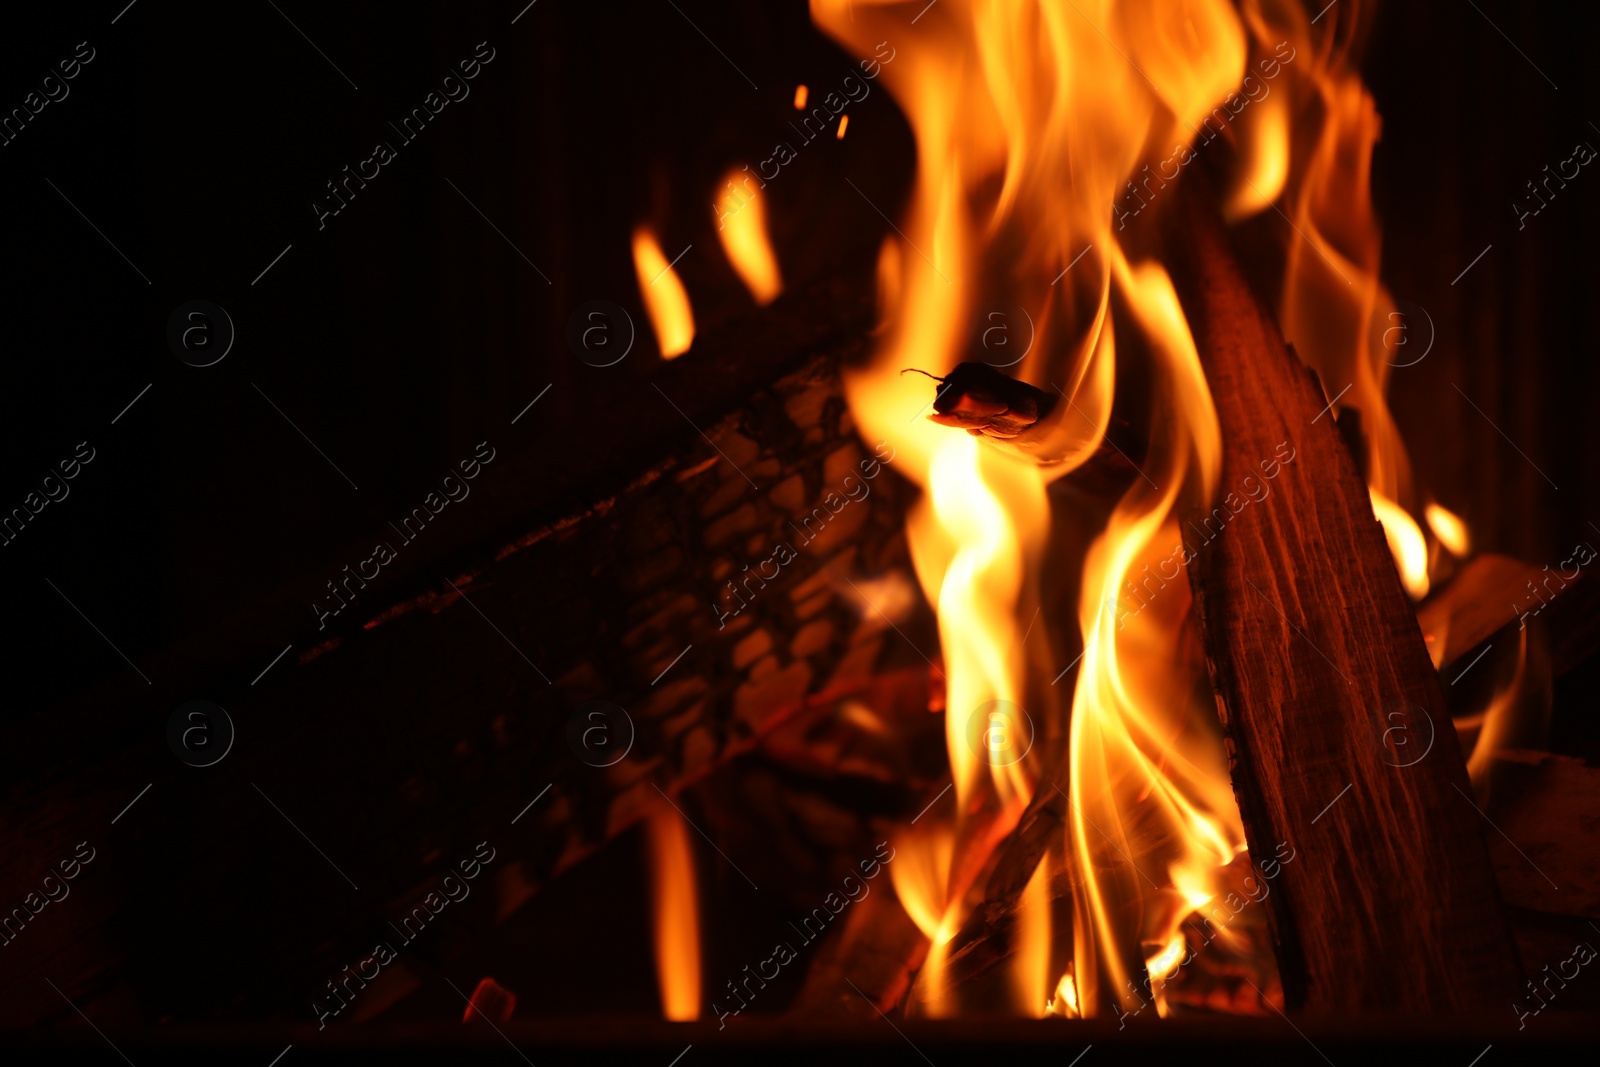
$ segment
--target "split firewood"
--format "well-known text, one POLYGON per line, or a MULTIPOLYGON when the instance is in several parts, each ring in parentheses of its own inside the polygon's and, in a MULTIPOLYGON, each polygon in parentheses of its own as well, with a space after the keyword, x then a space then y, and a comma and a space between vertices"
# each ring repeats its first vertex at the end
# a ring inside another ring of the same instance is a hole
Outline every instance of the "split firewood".
POLYGON ((1290 1006, 1339 1013, 1466 1011, 1501 1006, 1513 992, 1519 970, 1461 753, 1446 713, 1443 694, 1362 479, 1331 420, 1315 421, 1327 401, 1313 374, 1295 359, 1236 259, 1202 173, 1184 181, 1167 237, 1176 253, 1174 281, 1203 363, 1223 438, 1222 486, 1233 486, 1285 441, 1299 453, 1269 497, 1230 518, 1225 533, 1201 547, 1190 576, 1248 844, 1254 855, 1268 855, 1280 841, 1298 850, 1266 904, 1275 937, 1285 994, 1290 1006), (1411 731, 1431 731, 1432 747, 1400 758, 1387 743, 1397 715, 1411 731))

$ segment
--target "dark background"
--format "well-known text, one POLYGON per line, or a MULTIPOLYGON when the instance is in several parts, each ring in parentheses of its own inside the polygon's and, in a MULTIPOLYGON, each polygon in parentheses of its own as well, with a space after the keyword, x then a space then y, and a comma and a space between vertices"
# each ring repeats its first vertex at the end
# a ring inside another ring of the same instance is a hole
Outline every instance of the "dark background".
MULTIPOLYGON (((806 146, 766 192, 787 295, 759 314, 721 258, 709 201, 727 166, 763 159, 788 130, 794 84, 835 85, 853 64, 812 28, 804 4, 538 1, 510 26, 524 1, 443 6, 156 3, 115 1, 12 11, 0 50, 0 107, 12 108, 85 39, 97 56, 0 156, 6 210, 1 510, 10 511, 82 440, 97 451, 62 502, 47 506, 0 555, 10 600, 3 656, 7 717, 38 720, 73 695, 132 672, 113 644, 164 689, 200 691, 210 678, 247 682, 287 643, 299 650, 322 638, 308 603, 485 439, 500 457, 367 594, 373 610, 448 573, 453 553, 523 529, 694 431, 650 387, 654 381, 696 420, 777 371, 769 360, 815 317, 846 314, 830 296, 843 279, 868 304, 872 257, 888 224, 844 179, 894 215, 914 167, 909 132, 880 85, 852 114, 849 136, 806 146), (637 298, 628 235, 640 220, 654 224, 693 297, 700 334, 722 336, 721 363, 659 366, 637 298), (629 307, 642 333, 631 357, 603 371, 577 361, 565 341, 572 310, 597 297, 629 307), (168 315, 195 297, 224 305, 238 330, 232 353, 209 369, 183 365, 165 344, 168 315), (496 50, 462 102, 448 104, 414 143, 402 146, 385 125, 410 110, 483 40, 496 50), (343 167, 367 158, 376 139, 394 143, 399 155, 319 232, 311 204, 343 167)), ((1600 179, 1585 171, 1519 233, 1511 201, 1580 139, 1600 148, 1592 54, 1599 15, 1589 9, 1483 3, 1393 3, 1380 10, 1366 67, 1385 125, 1373 172, 1391 292, 1430 312, 1438 339, 1424 362, 1395 372, 1390 393, 1422 484, 1471 523, 1479 547, 1553 564, 1598 523, 1592 317, 1600 179), (1489 243, 1493 247, 1456 286, 1450 282, 1489 243)), ((33 761, 68 759, 83 741, 63 722, 59 752, 7 751, 9 795, 26 795, 33 761)))
MULTIPOLYGON (((382 577, 396 584, 460 544, 481 540, 685 427, 646 384, 656 360, 645 328, 635 356, 602 371, 571 358, 564 328, 578 303, 606 297, 640 313, 627 239, 636 222, 653 221, 669 256, 693 244, 680 266, 702 329, 753 311, 714 240, 709 195, 730 164, 764 158, 787 130, 794 84, 836 82, 851 62, 813 29, 803 5, 539 2, 511 26, 518 5, 283 7, 136 3, 64 5, 15 12, 3 47, 4 106, 12 107, 84 39, 97 56, 0 156, 7 225, 2 508, 11 509, 81 440, 97 452, 63 502, 49 505, 1 555, 11 599, 4 668, 15 714, 41 710, 70 690, 129 667, 44 580, 46 576, 131 659, 223 629, 260 638, 236 652, 242 670, 318 635, 309 601, 482 440, 507 457, 382 577), (461 102, 451 104, 320 232, 311 204, 344 166, 355 163, 483 40, 496 50, 461 102), (232 353, 210 369, 184 366, 165 345, 167 316, 195 297, 224 305, 238 330, 232 353), (285 414, 356 484, 357 492, 285 421, 285 414), (287 14, 360 89, 356 90, 284 19, 287 14), (517 246, 514 250, 450 185, 454 183, 517 246), (549 383, 551 390, 513 428, 509 420, 549 383), (147 383, 154 387, 113 427, 110 422, 147 383), (726 61, 683 15, 716 38, 726 61)), ((1373 173, 1390 290, 1431 314, 1438 340, 1423 363, 1395 371, 1390 392, 1423 484, 1469 520, 1481 546, 1551 563, 1596 520, 1593 326, 1597 201, 1587 169, 1519 233, 1511 204, 1526 183, 1585 139, 1600 148, 1591 47, 1599 14, 1584 8, 1409 3, 1381 7, 1366 66, 1385 126, 1373 173), (1449 282, 1488 243, 1494 246, 1457 286, 1449 282)), ((861 276, 886 224, 843 180, 847 175, 892 214, 911 172, 909 134, 877 86, 844 139, 807 145, 766 192, 789 290, 835 273, 861 276)), ((676 400, 688 412, 714 409, 720 381, 705 375, 676 400)))
MULTIPOLYGON (((4 508, 15 507, 80 440, 97 451, 62 503, 49 505, 2 554, 15 594, 5 670, 21 714, 128 666, 44 580, 45 575, 133 661, 189 639, 216 644, 225 632, 246 646, 213 650, 254 675, 284 643, 320 638, 309 604, 346 563, 352 565, 482 440, 496 449, 497 463, 373 584, 372 603, 465 543, 486 540, 599 474, 635 462, 692 429, 646 383, 659 363, 638 299, 628 238, 637 222, 652 222, 669 257, 693 244, 677 269, 692 294, 701 333, 756 310, 723 258, 713 227, 711 194, 733 161, 756 163, 786 138, 795 82, 837 83, 855 64, 812 31, 804 5, 685 8, 760 78, 756 92, 670 4, 536 4, 511 27, 519 5, 279 7, 262 2, 239 6, 135 4, 113 27, 114 3, 25 13, 4 46, 5 100, 16 103, 83 39, 98 55, 0 156, 0 177, 13 210, 7 236, 4 508), (641 333, 631 357, 606 370, 585 366, 568 351, 566 324, 577 305, 600 297, 628 307, 641 333), (166 347, 166 320, 179 304, 198 297, 224 306, 238 331, 231 354, 210 368, 187 367, 166 347), (484 40, 496 56, 411 144, 389 130, 484 40), (394 144, 398 156, 319 231, 312 201, 329 199, 323 185, 370 155, 377 139, 394 144), (132 267, 47 183, 52 182, 134 263, 132 267), (283 17, 287 13, 360 89, 355 89, 283 17), (110 421, 150 382, 154 387, 113 427, 110 421), (509 422, 549 384, 552 388, 514 427, 509 422)), ((837 176, 845 173, 886 206, 909 177, 909 136, 884 91, 851 108, 854 137, 811 144, 767 192, 789 290, 836 272, 840 256, 867 270, 883 221, 837 176)), ((741 380, 708 373, 668 392, 688 416, 717 409, 741 380)), ((774 371, 752 343, 745 380, 769 379, 774 371)))

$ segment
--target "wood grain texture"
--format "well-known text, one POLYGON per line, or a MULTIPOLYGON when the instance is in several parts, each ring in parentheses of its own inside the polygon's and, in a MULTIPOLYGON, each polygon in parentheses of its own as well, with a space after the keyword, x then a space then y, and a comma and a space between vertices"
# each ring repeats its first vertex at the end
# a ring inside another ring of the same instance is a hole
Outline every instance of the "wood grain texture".
POLYGON ((1271 856, 1282 841, 1296 851, 1268 901, 1288 1005, 1310 1011, 1347 1013, 1504 1010, 1519 970, 1483 836, 1488 828, 1473 803, 1461 753, 1411 605, 1404 594, 1364 484, 1324 409, 1326 397, 1248 285, 1205 190, 1188 180, 1169 238, 1177 255, 1177 283, 1217 408, 1224 445, 1220 498, 1247 492, 1246 479, 1286 441, 1295 451, 1262 498, 1220 513, 1226 525, 1201 544, 1190 574, 1249 845, 1254 856, 1271 856))

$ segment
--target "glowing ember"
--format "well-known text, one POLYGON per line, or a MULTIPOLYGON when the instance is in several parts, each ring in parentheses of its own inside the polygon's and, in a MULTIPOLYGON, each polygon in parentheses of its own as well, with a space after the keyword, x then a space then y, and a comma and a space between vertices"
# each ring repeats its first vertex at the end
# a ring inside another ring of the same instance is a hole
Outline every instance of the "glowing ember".
POLYGON ((849 114, 842 114, 836 133, 836 139, 842 140, 845 135, 849 120, 849 114))
POLYGON ((514 1013, 517 999, 514 993, 502 986, 491 977, 486 977, 480 981, 474 989, 463 1015, 463 1022, 467 1023, 480 1016, 491 1021, 502 1023, 508 1022, 514 1013))
POLYGON ((688 350, 694 338, 694 322, 687 293, 661 248, 654 233, 647 227, 642 226, 634 231, 632 246, 638 284, 653 326, 662 356, 668 359, 675 358, 688 350))
POLYGON ((781 292, 782 283, 777 262, 769 241, 764 196, 746 169, 734 169, 725 177, 724 192, 714 207, 722 245, 730 262, 758 305, 767 305, 781 292))
POLYGON ((657 972, 664 1017, 673 1021, 692 1021, 700 1016, 701 984, 700 949, 697 894, 693 855, 682 815, 669 806, 654 813, 644 824, 653 882, 653 924, 657 972))
POLYGON ((799 84, 796 88, 793 101, 794 108, 798 110, 803 110, 807 104, 808 98, 808 87, 804 84, 799 84))

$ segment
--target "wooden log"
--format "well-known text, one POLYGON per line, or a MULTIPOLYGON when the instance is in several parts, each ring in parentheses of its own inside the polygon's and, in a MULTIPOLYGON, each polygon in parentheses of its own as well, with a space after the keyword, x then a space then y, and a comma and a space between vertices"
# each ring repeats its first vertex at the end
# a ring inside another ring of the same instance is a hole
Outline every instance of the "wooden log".
POLYGON ((1510 634, 1536 619, 1547 627, 1552 639, 1552 670, 1557 676, 1571 670, 1600 650, 1600 584, 1587 571, 1562 578, 1582 556, 1569 557, 1566 569, 1542 568, 1504 556, 1485 553, 1470 560, 1447 584, 1418 607, 1418 619, 1428 640, 1443 645, 1433 650, 1442 671, 1459 661, 1468 661, 1494 636, 1510 627, 1510 634))
POLYGON ((1306 1010, 1344 1013, 1503 1010, 1519 972, 1460 750, 1424 642, 1371 508, 1367 488, 1329 418, 1317 418, 1328 402, 1314 375, 1294 357, 1236 260, 1207 188, 1191 180, 1166 235, 1175 252, 1175 281, 1204 365, 1224 438, 1221 495, 1233 491, 1285 442, 1296 451, 1266 496, 1233 513, 1224 507, 1225 528, 1200 545, 1190 576, 1250 850, 1264 857, 1285 841, 1299 854, 1267 901, 1288 1005, 1306 1010), (1387 743, 1397 726, 1432 744, 1400 751, 1387 743))
MULTIPOLYGON (((867 700, 889 672, 923 660, 877 608, 871 578, 913 588, 902 535, 906 489, 890 463, 876 463, 869 493, 833 509, 820 502, 863 481, 867 456, 850 423, 836 368, 847 349, 822 352, 716 418, 685 422, 678 444, 616 476, 617 485, 530 519, 520 536, 493 539, 437 565, 430 584, 406 597, 354 601, 349 632, 283 658, 253 685, 266 661, 203 689, 204 672, 171 669, 96 688, 59 710, 53 735, 43 715, 24 723, 9 756, 36 755, 5 825, 18 846, 0 860, 0 890, 15 903, 37 888, 38 869, 70 854, 89 826, 115 815, 154 778, 154 789, 115 828, 124 835, 182 820, 185 835, 159 834, 116 851, 138 865, 128 883, 228 885, 245 871, 258 898, 287 901, 247 932, 227 920, 238 901, 226 894, 202 894, 184 904, 185 924, 166 922, 167 901, 120 894, 102 913, 77 905, 51 910, 52 936, 32 935, 7 950, 15 967, 0 978, 0 1024, 23 1024, 70 1007, 32 974, 49 959, 82 976, 60 983, 67 997, 123 984, 154 1014, 206 1017, 265 972, 280 976, 262 1010, 311 1019, 303 994, 343 968, 365 930, 399 920, 482 839, 498 850, 487 891, 476 892, 419 950, 444 960, 527 903, 540 888, 716 768, 738 758, 791 718, 854 696, 867 700), (250 738, 227 758, 256 760, 259 794, 244 773, 186 776, 160 728, 180 699, 198 691, 217 701, 250 738), (346 898, 306 896, 303 844, 283 815, 300 822, 361 891, 346 898), (612 718, 595 735, 631 749, 612 764, 568 728, 597 699, 624 709, 631 731, 612 718), (271 953, 316 916, 341 932, 291 966, 271 953), (226 963, 202 986, 177 979, 182 961, 212 951, 226 963), (242 856, 229 843, 260 837, 284 853, 242 856), (61 720, 83 736, 76 759, 59 741, 61 720), (114 952, 94 933, 104 925, 128 934, 114 952), (714 600, 737 576, 743 600, 714 600), (341 813, 308 825, 306 812, 341 813)), ((914 636, 930 624, 925 615, 895 623, 914 636)))
POLYGON ((906 997, 914 977, 926 957, 929 942, 907 914, 890 886, 886 885, 854 907, 842 932, 822 944, 789 1013, 802 1016, 840 1016, 848 1018, 877 1019, 879 1011, 889 1012, 906 997))
MULTIPOLYGON (((1068 805, 1066 794, 1053 785, 1054 774, 1044 776, 1015 830, 997 852, 994 869, 987 880, 985 900, 972 913, 952 941, 944 980, 948 989, 960 989, 982 981, 1016 954, 1018 947, 1016 940, 1023 892, 1053 842, 1063 841, 1068 805)), ((1064 874, 1051 882, 1050 895, 1052 900, 1071 895, 1070 879, 1064 874)), ((1071 925, 1059 926, 1053 931, 1053 938, 1071 944, 1071 925)), ((1070 914, 1067 909, 1055 909, 1062 918, 1070 914)))
POLYGON ((1506 836, 1495 835, 1489 846, 1506 902, 1511 906, 1552 914, 1600 920, 1600 769, 1589 767, 1580 759, 1538 751, 1502 750, 1495 754, 1496 784, 1488 812, 1506 836))

